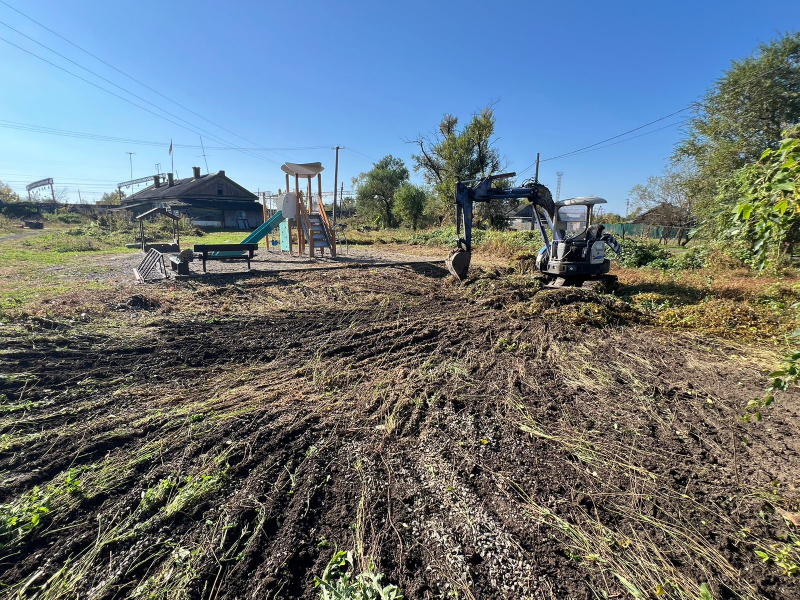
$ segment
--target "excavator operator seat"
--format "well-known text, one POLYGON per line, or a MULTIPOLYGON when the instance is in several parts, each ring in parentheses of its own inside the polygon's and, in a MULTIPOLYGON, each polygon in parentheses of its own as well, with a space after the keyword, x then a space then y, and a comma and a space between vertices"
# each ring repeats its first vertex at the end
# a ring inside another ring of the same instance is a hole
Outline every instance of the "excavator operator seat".
POLYGON ((588 224, 588 207, 583 205, 576 206, 558 206, 556 212, 556 217, 554 227, 561 235, 561 239, 568 239, 583 232, 586 228, 588 224))

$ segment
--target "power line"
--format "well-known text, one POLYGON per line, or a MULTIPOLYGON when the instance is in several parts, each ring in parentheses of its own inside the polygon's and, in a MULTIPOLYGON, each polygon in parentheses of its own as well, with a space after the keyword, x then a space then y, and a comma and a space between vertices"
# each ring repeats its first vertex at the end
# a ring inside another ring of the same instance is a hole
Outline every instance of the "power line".
MULTIPOLYGON (((153 146, 167 148, 169 143, 164 142, 141 140, 66 130, 11 121, 5 120, 0 120, 0 128, 6 128, 58 136, 130 144, 153 146)), ((264 148, 243 148, 224 146, 209 146, 208 150, 246 150, 254 152, 265 150, 303 151, 308 150, 327 149, 330 145, 319 145, 317 146, 264 148)), ((200 145, 182 144, 174 144, 174 148, 195 149, 202 149, 200 145)))
POLYGON ((343 148, 345 151, 350 152, 354 154, 358 157, 368 160, 374 163, 379 161, 369 156, 359 152, 355 150, 348 146, 347 148, 343 148))
MULTIPOLYGON (((26 49, 0 36, 0 40, 16 48, 81 80, 103 91, 145 111, 195 134, 200 136, 200 133, 188 127, 170 119, 97 84, 26 49)), ((281 164, 276 161, 236 147, 215 135, 209 134, 214 140, 244 153, 275 164, 281 164)), ((140 98, 129 91, 120 88, 136 98, 140 98)), ((102 79, 102 77, 87 69, 86 70, 102 79)), ((156 106, 160 110, 168 114, 172 114, 156 106)))
MULTIPOLYGON (((635 131, 640 130, 651 125, 686 111, 696 106, 696 103, 692 103, 679 110, 678 110, 640 126, 598 142, 552 157, 540 160, 539 162, 545 162, 562 158, 582 153, 610 141, 624 136, 635 131)), ((750 83, 784 67, 782 64, 740 83, 733 86, 734 89, 745 86, 750 83)), ((678 124, 683 124, 681 122, 647 132, 638 136, 634 136, 613 144, 608 144, 606 147, 634 139, 678 124)), ((516 174, 520 175, 529 169, 536 165, 535 161, 516 174)))
MULTIPOLYGON (((0 40, 30 55, 75 77, 103 91, 145 111, 195 134, 200 135, 198 132, 159 114, 109 90, 62 67, 0 36, 0 40)), ((281 164, 276 161, 233 146, 215 136, 211 136, 215 141, 225 144, 244 153, 275 164, 281 164)))
MULTIPOLYGON (((691 105, 650 122, 617 135, 605 139, 599 142, 585 146, 581 148, 552 157, 540 160, 539 162, 545 162, 577 154, 582 153, 610 141, 627 135, 635 131, 640 130, 663 120, 669 118, 691 108, 691 105)), ((674 123, 665 127, 650 131, 640 135, 631 137, 616 143, 620 143, 624 141, 652 133, 681 123, 674 123)), ((535 161, 517 173, 517 177, 536 165, 535 161)))
MULTIPOLYGON (((684 120, 669 124, 628 138, 593 148, 575 152, 568 154, 571 156, 592 152, 610 147, 619 144, 660 131, 676 126, 684 124, 688 122, 688 118, 684 120)), ((548 158, 539 162, 543 162, 553 160, 558 157, 548 158)))
MULTIPOLYGON (((4 1, 0 0, 1 3, 22 16, 36 24, 88 55, 131 80, 201 119, 241 139, 257 146, 258 144, 197 113, 146 84, 78 45, 26 14, 4 1)), ((269 151, 285 158, 290 158, 280 154, 274 150, 258 146, 261 149, 269 151)))

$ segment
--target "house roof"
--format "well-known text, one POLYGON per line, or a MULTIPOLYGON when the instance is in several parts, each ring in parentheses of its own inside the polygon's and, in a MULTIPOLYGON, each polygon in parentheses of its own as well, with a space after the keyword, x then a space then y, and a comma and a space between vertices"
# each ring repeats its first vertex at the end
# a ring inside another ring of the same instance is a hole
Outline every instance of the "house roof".
POLYGON ((168 217, 174 220, 179 220, 181 217, 170 212, 163 208, 154 208, 139 215, 135 217, 135 220, 140 220, 146 217, 156 214, 160 214, 168 217))
POLYGON ((219 173, 202 175, 198 178, 188 178, 175 180, 173 185, 169 187, 168 182, 162 182, 159 187, 152 185, 139 191, 124 199, 124 204, 128 205, 135 202, 160 199, 164 200, 175 198, 183 200, 187 195, 196 198, 217 198, 224 201, 231 199, 256 201, 257 196, 226 176, 223 171, 219 173), (235 193, 231 195, 217 196, 215 190, 212 191, 214 182, 221 182, 230 184, 235 193))
POLYGON ((533 218, 533 206, 530 202, 525 202, 507 213, 507 218, 533 218))

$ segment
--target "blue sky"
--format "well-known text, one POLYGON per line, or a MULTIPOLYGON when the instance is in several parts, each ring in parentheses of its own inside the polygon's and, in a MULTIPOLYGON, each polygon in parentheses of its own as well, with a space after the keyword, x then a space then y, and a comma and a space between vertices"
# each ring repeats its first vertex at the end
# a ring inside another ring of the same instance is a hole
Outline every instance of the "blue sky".
MULTIPOLYGON (((0 21, 186 121, 191 132, 110 95, 0 41, 0 179, 24 194, 24 183, 51 176, 77 200, 77 190, 91 201, 131 176, 128 151, 133 151, 133 177, 152 175, 158 162, 169 171, 168 143, 198 145, 201 127, 210 171, 221 170, 253 191, 283 188, 281 162, 324 162, 324 189, 333 188, 334 144, 345 146, 340 159, 340 179, 349 189, 351 178, 388 153, 405 159, 410 169, 413 147, 402 140, 434 130, 444 112, 456 114, 464 121, 489 102, 495 102, 497 146, 512 170, 520 171, 534 161, 538 150, 544 159, 592 144, 677 110, 698 99, 734 58, 746 56, 760 43, 800 26, 800 17, 787 10, 760 10, 750 2, 468 2, 323 2, 101 1, 3 0, 53 30, 197 114, 189 112, 118 73, 0 3, 0 21), (49 135, 5 127, 9 122, 163 144, 152 146, 49 135), (222 145, 290 149, 249 153, 224 148, 222 145)), ((609 209, 623 213, 629 188, 660 172, 680 135, 677 116, 636 133, 667 127, 624 143, 542 164, 540 179, 555 191, 556 171, 564 171, 562 197, 596 194, 609 200, 609 209)), ((158 111, 0 24, 0 36, 153 111, 158 111)), ((207 171, 200 149, 175 148, 176 173, 187 177, 195 165, 207 171)))

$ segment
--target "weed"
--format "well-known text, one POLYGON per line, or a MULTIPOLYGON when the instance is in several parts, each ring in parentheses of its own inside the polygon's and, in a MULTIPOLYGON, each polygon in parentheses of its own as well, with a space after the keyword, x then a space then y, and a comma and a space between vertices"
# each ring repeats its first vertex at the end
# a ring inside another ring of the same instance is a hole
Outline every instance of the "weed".
POLYGON ((320 588, 320 600, 400 600, 404 597, 398 587, 392 584, 383 585, 384 574, 375 573, 371 564, 369 569, 356 575, 352 552, 348 551, 337 551, 333 555, 321 577, 315 577, 315 587, 320 588))
POLYGON ((755 550, 755 554, 765 563, 772 563, 781 568, 784 575, 793 576, 800 575, 800 539, 791 535, 787 537, 785 542, 772 544, 767 547, 763 547, 755 550))
POLYGON ((40 527, 45 519, 58 504, 60 499, 65 496, 79 493, 81 486, 78 476, 82 471, 76 468, 72 468, 63 474, 63 478, 55 480, 43 489, 37 486, 10 503, 0 505, 0 548, 5 548, 13 545, 40 527))

